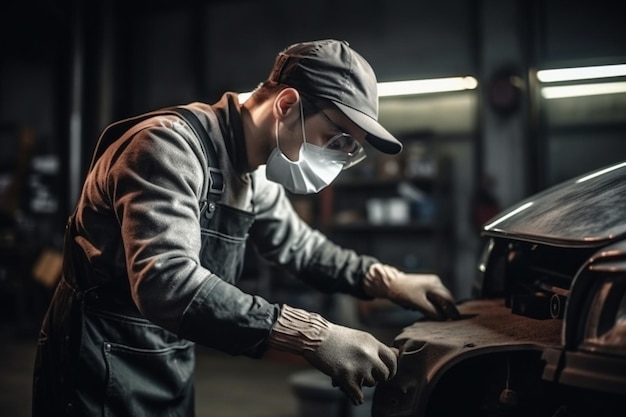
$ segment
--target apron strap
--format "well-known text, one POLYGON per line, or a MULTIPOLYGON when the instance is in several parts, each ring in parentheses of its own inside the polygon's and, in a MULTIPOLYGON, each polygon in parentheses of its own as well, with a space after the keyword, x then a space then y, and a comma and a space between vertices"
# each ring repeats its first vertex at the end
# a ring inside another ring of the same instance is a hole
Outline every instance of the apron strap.
MULTIPOLYGON (((225 189, 225 183, 222 171, 219 168, 219 162, 216 150, 214 144, 203 125, 194 113, 189 109, 182 107, 174 107, 169 109, 179 115, 191 128, 199 139, 204 152, 208 160, 208 189, 206 195, 206 199, 201 202, 201 211, 200 215, 210 219, 213 217, 217 202, 222 195, 225 189)), ((211 112, 210 117, 214 115, 211 112)))
POLYGON ((213 142, 198 118, 191 110, 183 107, 174 107, 171 110, 178 114, 192 129, 200 140, 201 145, 208 159, 208 167, 209 181, 208 194, 211 195, 211 194, 219 196, 224 193, 225 185, 223 174, 219 168, 219 162, 217 153, 213 142))

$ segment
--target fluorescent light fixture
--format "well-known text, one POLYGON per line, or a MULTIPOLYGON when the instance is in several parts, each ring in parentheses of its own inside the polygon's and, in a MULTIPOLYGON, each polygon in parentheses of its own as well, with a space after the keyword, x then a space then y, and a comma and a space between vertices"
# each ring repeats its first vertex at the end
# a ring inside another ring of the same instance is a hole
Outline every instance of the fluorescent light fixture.
POLYGON ((540 70, 537 73, 538 80, 542 82, 557 82, 578 80, 587 79, 591 79, 626 76, 626 64, 620 64, 616 65, 593 66, 557 69, 540 70))
POLYGON ((547 99, 553 99, 573 97, 611 94, 626 93, 626 82, 613 82, 609 83, 584 84, 574 85, 558 86, 546 87, 542 87, 541 92, 542 96, 547 99))
POLYGON ((457 77, 434 79, 430 79, 403 81, 387 82, 378 83, 378 93, 379 97, 411 95, 468 90, 477 88, 478 81, 473 77, 468 76, 464 77, 457 77))
MULTIPOLYGON (((411 95, 458 91, 475 89, 479 83, 474 77, 468 76, 463 77, 456 77, 433 79, 413 80, 389 82, 382 82, 377 84, 379 98, 380 97, 411 95)), ((239 100, 242 104, 251 94, 251 92, 239 93, 239 100)))

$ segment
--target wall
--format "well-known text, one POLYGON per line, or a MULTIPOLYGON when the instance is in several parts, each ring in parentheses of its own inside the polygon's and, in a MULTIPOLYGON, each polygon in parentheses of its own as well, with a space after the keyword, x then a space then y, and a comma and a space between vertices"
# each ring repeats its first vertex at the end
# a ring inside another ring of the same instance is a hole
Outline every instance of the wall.
MULTIPOLYGON (((75 15, 80 0, 47 3, 38 9, 23 5, 3 14, 6 24, 2 26, 3 60, 0 69, 0 122, 33 125, 46 139, 48 148, 60 151, 66 172, 69 159, 69 109, 72 95, 79 93, 82 100, 73 102, 85 125, 78 138, 85 154, 92 148, 98 133, 109 121, 162 106, 196 100, 213 101, 225 90, 249 90, 266 77, 276 53, 290 43, 304 39, 331 37, 346 39, 372 63, 381 81, 473 74, 481 81, 478 90, 466 95, 411 98, 403 101, 381 100, 381 119, 390 129, 405 133, 427 129, 436 132, 443 147, 453 158, 455 167, 456 270, 455 292, 462 297, 467 294, 478 248, 477 237, 467 220, 471 195, 478 179, 486 173, 496 178, 495 192, 503 207, 566 177, 622 157, 624 100, 546 103, 537 96, 538 86, 532 76, 533 69, 571 63, 599 63, 626 59, 626 36, 615 1, 601 0, 591 3, 580 0, 518 1, 484 0, 400 1, 338 1, 296 2, 283 0, 263 1, 177 1, 93 2, 96 11, 75 15), (490 106, 488 85, 495 72, 507 65, 517 69, 525 87, 518 110, 504 117, 490 106), (81 91, 71 90, 69 58, 73 56, 84 64, 84 83, 81 91), (581 126, 571 121, 579 114, 589 115, 599 106, 615 116, 581 126), (73 44, 69 34, 79 21, 84 29, 82 46, 73 44)), ((70 174, 76 181, 87 162, 82 157, 82 168, 70 174)))

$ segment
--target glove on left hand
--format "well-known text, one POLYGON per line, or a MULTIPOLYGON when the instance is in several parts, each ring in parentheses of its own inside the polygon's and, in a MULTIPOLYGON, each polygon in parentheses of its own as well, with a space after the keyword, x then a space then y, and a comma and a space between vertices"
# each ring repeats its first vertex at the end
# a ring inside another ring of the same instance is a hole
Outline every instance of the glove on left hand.
POLYGON ((365 331, 354 329, 331 323, 319 314, 283 305, 279 316, 268 338, 268 347, 301 355, 314 367, 331 377, 334 386, 338 386, 352 401, 356 405, 363 403, 364 397, 361 386, 374 386, 379 382, 387 381, 395 375, 397 366, 398 349, 386 345, 379 341, 371 334, 365 331))
POLYGON ((438 276, 433 274, 407 274, 391 266, 378 263, 371 266, 363 281, 366 292, 373 296, 384 297, 405 308, 419 310, 431 319, 443 320, 460 318, 460 314, 456 306, 454 298, 450 292, 444 285, 438 276))

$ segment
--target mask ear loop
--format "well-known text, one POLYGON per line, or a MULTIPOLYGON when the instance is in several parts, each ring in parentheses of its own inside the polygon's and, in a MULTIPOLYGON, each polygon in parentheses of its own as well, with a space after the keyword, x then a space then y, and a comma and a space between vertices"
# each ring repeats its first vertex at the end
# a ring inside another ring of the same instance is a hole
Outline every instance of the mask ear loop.
POLYGON ((304 114, 303 110, 302 97, 299 98, 299 103, 301 118, 301 122, 303 138, 303 143, 307 143, 305 131, 304 114))
MULTIPOLYGON (((304 120, 304 115, 302 102, 302 98, 300 98, 299 103, 300 112, 301 118, 302 124, 301 122, 303 137, 303 143, 307 143, 306 138, 304 120)), ((279 145, 279 120, 277 119, 276 118, 275 129, 276 146, 280 153, 284 155, 279 145)))
POLYGON ((278 134, 279 128, 278 130, 279 124, 279 120, 277 119, 276 118, 275 129, 276 146, 281 153, 283 153, 282 152, 279 146, 279 139, 278 134))
MULTIPOLYGON (((300 98, 299 103, 300 112, 301 118, 301 122, 303 138, 303 143, 307 143, 305 130, 304 117, 302 98, 300 98)), ((279 143, 279 121, 277 118, 275 126, 275 130, 276 146, 281 153, 283 152, 280 148, 279 143)))

